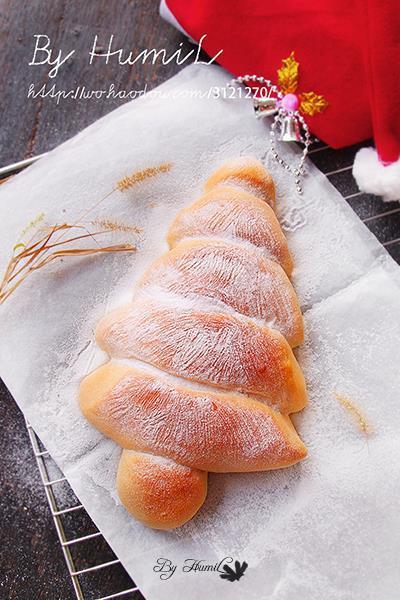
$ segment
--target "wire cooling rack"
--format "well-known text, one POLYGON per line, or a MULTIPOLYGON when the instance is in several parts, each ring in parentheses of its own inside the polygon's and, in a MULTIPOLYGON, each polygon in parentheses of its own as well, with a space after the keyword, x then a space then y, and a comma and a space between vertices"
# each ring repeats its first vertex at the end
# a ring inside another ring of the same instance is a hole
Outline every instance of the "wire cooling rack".
MULTIPOLYGON (((146 600, 140 592, 87 514, 84 508, 75 496, 67 481, 41 443, 31 426, 27 423, 28 432, 58 536, 76 596, 80 600, 106 600, 117 598, 136 600, 146 600), (98 562, 92 565, 89 558, 94 556, 98 562)), ((337 152, 318 142, 309 153, 309 157, 339 191, 361 219, 398 263, 400 263, 400 206, 398 202, 383 202, 380 197, 359 192, 351 173, 355 153, 361 147, 369 144, 357 145, 337 152)), ((14 170, 22 168, 27 165, 18 163, 14 170)), ((0 174, 6 176, 10 171, 0 174)))
POLYGON ((146 600, 143 596, 108 545, 102 535, 97 529, 76 497, 67 481, 29 423, 26 421, 27 430, 39 471, 67 567, 77 599, 82 600, 108 600, 116 598, 121 598, 135 600, 146 600), (97 560, 103 559, 95 564, 90 564, 90 556, 95 556, 97 560))
POLYGON ((340 150, 334 150, 320 143, 316 144, 314 148, 309 151, 309 158, 327 177, 332 184, 336 187, 343 197, 367 227, 377 238, 397 263, 400 264, 400 205, 398 201, 384 202, 381 197, 359 191, 356 183, 352 175, 352 166, 356 152, 362 147, 373 146, 373 142, 369 141, 340 150))

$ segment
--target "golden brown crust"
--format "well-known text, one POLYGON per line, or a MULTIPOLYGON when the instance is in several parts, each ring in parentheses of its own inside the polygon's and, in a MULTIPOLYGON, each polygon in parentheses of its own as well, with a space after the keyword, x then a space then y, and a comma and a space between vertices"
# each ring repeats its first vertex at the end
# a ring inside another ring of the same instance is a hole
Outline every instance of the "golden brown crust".
POLYGON ((151 455, 127 450, 123 450, 120 461, 117 476, 117 490, 120 498, 125 507, 133 516, 146 525, 155 529, 168 530, 181 526, 192 518, 203 504, 207 494, 207 473, 196 469, 192 469, 178 464, 170 460, 151 455))
POLYGON ((172 222, 167 233, 167 242, 171 248, 184 239, 208 238, 219 239, 229 242, 242 242, 250 244, 259 250, 265 256, 278 262, 290 277, 293 267, 293 263, 286 240, 273 209, 261 199, 246 191, 225 184, 212 188, 189 206, 180 211, 172 222))
POLYGON ((141 360, 175 376, 224 389, 242 392, 259 397, 285 414, 302 410, 307 402, 307 397, 304 376, 288 343, 279 332, 246 319, 227 314, 183 309, 160 305, 147 299, 140 299, 110 313, 97 324, 96 339, 100 347, 115 358, 133 358, 141 360))
POLYGON ((79 399, 81 410, 91 424, 123 448, 117 478, 117 487, 122 503, 132 515, 150 527, 164 529, 179 527, 193 517, 204 501, 207 493, 207 472, 250 472, 288 467, 303 459, 308 453, 287 414, 303 409, 307 399, 304 377, 289 344, 296 346, 303 338, 302 317, 295 293, 283 270, 290 276, 293 265, 286 240, 274 213, 275 189, 272 178, 258 160, 240 157, 221 166, 206 182, 204 195, 190 206, 180 211, 168 231, 168 244, 174 249, 154 263, 141 279, 133 302, 110 313, 99 322, 96 332, 97 343, 114 359, 124 359, 121 364, 113 360, 94 371, 81 382, 79 399), (133 368, 132 358, 142 361, 142 366, 133 368))
POLYGON ((90 374, 82 383, 80 397, 81 410, 91 424, 124 448, 148 452, 167 457, 187 466, 213 472, 243 472, 260 471, 287 467, 306 457, 306 450, 289 418, 273 410, 255 399, 235 394, 196 390, 145 372, 110 362, 90 374))
POLYGON ((263 257, 255 250, 213 239, 191 239, 181 242, 152 263, 138 283, 136 291, 152 296, 161 292, 173 294, 190 301, 200 303, 204 300, 211 303, 210 308, 219 311, 225 306, 245 316, 260 320, 280 332, 293 348, 302 343, 304 335, 302 315, 296 294, 290 281, 281 266, 276 262, 263 257))
POLYGON ((239 157, 226 162, 210 176, 205 185, 205 191, 209 191, 214 187, 220 184, 234 184, 262 199, 274 209, 275 203, 275 186, 272 177, 264 167, 261 162, 251 157, 239 157))

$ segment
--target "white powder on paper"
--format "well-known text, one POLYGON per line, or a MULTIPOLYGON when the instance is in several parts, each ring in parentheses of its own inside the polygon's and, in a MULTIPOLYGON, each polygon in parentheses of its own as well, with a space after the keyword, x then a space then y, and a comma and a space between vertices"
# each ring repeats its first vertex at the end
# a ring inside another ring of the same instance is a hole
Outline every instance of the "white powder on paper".
MULTIPOLYGON (((396 456, 400 453, 398 341, 400 337, 398 310, 400 299, 399 269, 323 175, 308 163, 303 197, 296 196, 292 179, 267 156, 267 123, 254 119, 251 103, 243 100, 192 99, 181 97, 173 100, 146 96, 106 116, 0 188, 0 203, 13 207, 0 222, 0 267, 2 272, 20 231, 42 211, 49 222, 73 220, 111 190, 116 181, 134 171, 167 162, 173 164, 172 170, 108 199, 92 217, 118 220, 144 228, 136 255, 72 259, 32 275, 0 309, 1 329, 0 368, 3 379, 92 517, 148 600, 168 600, 172 597, 215 600, 229 593, 231 600, 292 600, 296 598, 311 600, 397 599, 400 582, 400 532, 397 501, 400 485, 396 456), (93 326, 111 309, 131 299, 133 285, 146 267, 166 250, 165 233, 174 215, 201 194, 204 180, 228 158, 252 154, 264 159, 277 184, 277 211, 286 231, 295 266, 292 279, 304 312, 306 341, 296 352, 307 379, 310 401, 308 408, 295 417, 296 427, 309 450, 309 459, 291 468, 267 473, 210 475, 208 499, 194 520, 175 532, 150 531, 131 518, 115 498, 115 474, 121 450, 88 424, 79 411, 76 400, 80 379, 107 358, 93 344, 93 326), (166 556, 179 565, 189 556, 219 560, 228 555, 247 561, 250 567, 240 582, 228 583, 217 577, 190 577, 178 570, 169 583, 162 582, 152 569, 158 556, 166 556), (368 440, 334 397, 333 392, 345 394, 355 401, 375 430, 368 440)), ((225 84, 230 76, 215 67, 198 65, 190 67, 162 87, 166 93, 225 84)), ((281 147, 285 160, 296 162, 297 152, 287 145, 281 147)), ((114 240, 130 239, 128 234, 115 233, 114 240)))

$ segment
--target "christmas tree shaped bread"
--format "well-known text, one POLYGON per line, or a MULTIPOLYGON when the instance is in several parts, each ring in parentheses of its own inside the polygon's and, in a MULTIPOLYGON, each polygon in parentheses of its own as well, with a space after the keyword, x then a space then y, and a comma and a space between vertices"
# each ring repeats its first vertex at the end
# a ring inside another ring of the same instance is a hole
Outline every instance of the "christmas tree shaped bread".
POLYGON ((286 241, 274 212, 275 192, 272 178, 257 160, 242 157, 225 164, 206 181, 204 196, 180 211, 170 226, 167 237, 171 249, 153 263, 138 282, 131 302, 106 315, 96 326, 97 343, 111 356, 110 361, 87 376, 80 386, 80 408, 93 426, 123 448, 117 475, 117 488, 121 501, 132 515, 150 527, 162 529, 176 528, 192 518, 202 505, 207 494, 207 472, 251 472, 282 468, 295 464, 307 455, 288 414, 301 410, 308 401, 304 377, 292 351, 303 340, 303 322, 296 295, 289 279, 293 264, 286 241))

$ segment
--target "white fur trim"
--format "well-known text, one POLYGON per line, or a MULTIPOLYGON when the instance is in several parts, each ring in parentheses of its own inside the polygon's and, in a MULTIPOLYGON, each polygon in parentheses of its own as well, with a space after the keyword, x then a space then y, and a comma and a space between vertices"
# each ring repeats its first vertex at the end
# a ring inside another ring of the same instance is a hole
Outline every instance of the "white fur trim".
POLYGON ((353 175, 361 191, 382 196, 385 201, 400 200, 400 158, 395 162, 385 166, 379 159, 377 152, 374 148, 362 148, 356 155, 353 167, 353 175))

